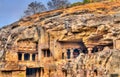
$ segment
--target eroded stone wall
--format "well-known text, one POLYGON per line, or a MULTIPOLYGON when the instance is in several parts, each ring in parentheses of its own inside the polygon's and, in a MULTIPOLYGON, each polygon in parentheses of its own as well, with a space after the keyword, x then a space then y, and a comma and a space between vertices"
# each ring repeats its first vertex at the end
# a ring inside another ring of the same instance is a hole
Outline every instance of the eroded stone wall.
MULTIPOLYGON (((7 77, 13 75, 13 77, 19 77, 21 76, 26 77, 26 67, 31 68, 42 68, 42 72, 40 72, 42 77, 110 77, 110 75, 113 77, 116 75, 116 77, 120 76, 120 51, 115 49, 119 49, 119 41, 114 44, 115 40, 120 38, 120 16, 119 11, 120 7, 120 3, 119 1, 117 2, 109 2, 93 3, 66 9, 57 10, 34 15, 29 17, 23 18, 19 21, 14 23, 9 26, 0 29, 0 49, 6 50, 4 51, 5 55, 4 54, 5 60, 1 60, 0 65, 0 69, 2 71, 7 71, 3 73, 5 76, 2 75, 2 77, 7 77), (29 53, 31 56, 31 53, 38 53, 38 57, 37 61, 27 60, 29 61, 18 61, 18 54, 17 52, 25 53, 29 53), (67 53, 67 49, 70 49, 71 51, 76 48, 81 48, 82 46, 83 50, 85 47, 88 54, 82 52, 75 58, 72 53, 69 55, 72 55, 69 59, 67 53), (91 53, 94 47, 99 47, 100 46, 104 48, 107 46, 110 48, 104 49, 100 49, 96 52, 95 53, 91 53), (78 42, 74 43, 72 42, 76 40, 82 41, 84 45, 78 44, 78 42), (71 42, 68 44, 63 44, 59 43, 62 41, 63 42, 71 42), (50 53, 50 56, 46 56, 48 55, 45 53, 50 53), (62 53, 64 53, 64 58, 62 58, 62 53), (20 71, 23 70, 25 71, 20 71)), ((0 75, 1 77, 1 72, 0 75)))

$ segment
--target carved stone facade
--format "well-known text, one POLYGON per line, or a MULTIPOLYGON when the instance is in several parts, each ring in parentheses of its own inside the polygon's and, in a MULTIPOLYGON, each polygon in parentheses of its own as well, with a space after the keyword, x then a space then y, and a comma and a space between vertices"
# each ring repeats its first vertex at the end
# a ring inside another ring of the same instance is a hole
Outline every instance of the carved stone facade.
POLYGON ((63 40, 50 39, 55 36, 53 36, 49 33, 42 27, 41 27, 40 31, 40 35, 41 35, 38 41, 34 41, 31 39, 25 39, 19 40, 18 39, 16 48, 13 48, 17 51, 7 51, 6 54, 5 58, 5 62, 2 62, 0 66, 1 66, 1 71, 0 76, 3 77, 60 77, 74 77, 72 76, 79 77, 95 77, 99 76, 97 71, 99 70, 95 67, 97 66, 89 65, 88 65, 83 62, 88 60, 85 58, 90 58, 94 57, 93 53, 97 52, 102 51, 105 46, 100 46, 96 44, 89 44, 85 45, 82 39, 63 40), (85 70, 88 69, 90 70, 85 70), (82 55, 83 53, 83 57, 82 55))
MULTIPOLYGON (((120 25, 119 27, 120 19, 119 11, 120 7, 120 2, 104 2, 102 3, 95 3, 78 6, 64 10, 59 10, 47 12, 40 14, 36 14, 32 16, 25 18, 22 19, 18 22, 11 25, 0 30, 0 49, 4 49, 4 53, 0 62, 0 77, 120 77, 120 50, 119 52, 120 47, 119 45, 120 39, 119 41, 120 35, 120 25), (112 13, 116 12, 116 14, 112 14, 111 15, 111 10, 115 11, 113 12, 112 13), (118 38, 118 40, 114 40, 114 38, 118 38)), ((1 55, 1 50, 0 53, 1 55)))

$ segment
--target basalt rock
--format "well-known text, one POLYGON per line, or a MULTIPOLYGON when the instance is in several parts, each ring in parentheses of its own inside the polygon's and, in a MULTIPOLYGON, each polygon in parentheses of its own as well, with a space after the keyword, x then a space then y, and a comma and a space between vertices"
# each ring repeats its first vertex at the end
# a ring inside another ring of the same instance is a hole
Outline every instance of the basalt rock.
POLYGON ((111 2, 107 1, 108 2, 97 2, 63 9, 56 10, 40 13, 27 17, 23 18, 16 22, 0 29, 0 50, 4 53, 0 53, 0 60, 1 58, 0 65, 0 77, 120 77, 120 44, 119 46, 120 40, 120 1, 115 2, 111 2))

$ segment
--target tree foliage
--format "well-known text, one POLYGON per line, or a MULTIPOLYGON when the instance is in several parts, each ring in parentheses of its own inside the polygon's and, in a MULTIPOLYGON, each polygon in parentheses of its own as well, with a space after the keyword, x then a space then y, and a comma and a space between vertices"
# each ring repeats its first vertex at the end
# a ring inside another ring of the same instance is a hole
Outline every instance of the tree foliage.
POLYGON ((106 0, 83 0, 84 5, 85 4, 87 3, 96 2, 106 1, 108 0, 106 0))
POLYGON ((52 0, 47 3, 49 10, 57 9, 64 8, 68 7, 70 4, 71 3, 67 0, 52 0))
POLYGON ((27 10, 24 11, 25 15, 27 16, 38 13, 42 12, 47 10, 45 6, 45 5, 40 2, 38 2, 34 1, 36 2, 31 2, 28 6, 27 10))
POLYGON ((83 2, 76 2, 72 4, 70 4, 69 0, 51 0, 47 2, 47 7, 47 8, 45 6, 45 5, 40 2, 35 1, 30 3, 28 6, 27 10, 24 11, 26 17, 27 16, 31 15, 42 12, 47 11, 47 9, 48 7, 48 11, 49 10, 53 10, 63 8, 71 7, 80 5, 92 2, 96 2, 103 1, 105 0, 83 0, 83 2))
POLYGON ((83 2, 76 2, 72 4, 71 3, 70 7, 76 6, 83 5, 83 2))
POLYGON ((83 3, 89 3, 91 1, 89 0, 83 0, 83 3))

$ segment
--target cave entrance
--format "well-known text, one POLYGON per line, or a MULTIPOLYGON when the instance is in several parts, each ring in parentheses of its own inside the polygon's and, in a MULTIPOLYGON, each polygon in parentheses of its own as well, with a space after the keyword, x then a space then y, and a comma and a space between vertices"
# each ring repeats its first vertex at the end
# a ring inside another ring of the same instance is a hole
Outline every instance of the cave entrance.
POLYGON ((26 71, 26 77, 40 77, 40 68, 27 68, 26 71))
POLYGON ((78 49, 74 49, 73 52, 73 57, 75 58, 79 56, 80 52, 78 49))

